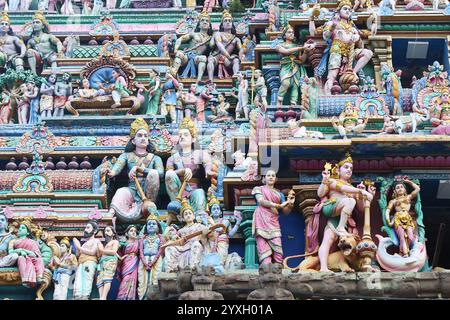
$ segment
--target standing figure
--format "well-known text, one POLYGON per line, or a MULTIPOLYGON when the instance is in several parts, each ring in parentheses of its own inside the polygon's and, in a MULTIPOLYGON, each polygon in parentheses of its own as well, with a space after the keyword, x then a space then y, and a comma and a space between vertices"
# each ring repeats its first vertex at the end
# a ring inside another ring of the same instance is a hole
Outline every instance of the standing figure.
POLYGON ((69 240, 69 238, 65 237, 60 242, 60 257, 53 256, 52 264, 54 267, 53 277, 54 285, 54 289, 53 300, 67 300, 67 296, 70 283, 70 277, 74 274, 77 267, 78 262, 76 257, 71 251, 71 246, 69 240))
POLYGON ((0 267, 11 267, 15 265, 19 257, 19 252, 8 252, 10 242, 17 238, 12 233, 7 231, 8 229, 8 221, 6 216, 4 212, 0 210, 0 267))
POLYGON ((160 180, 164 174, 164 166, 161 158, 151 152, 151 146, 149 143, 149 128, 144 119, 138 118, 131 124, 130 135, 130 139, 125 149, 125 153, 121 154, 110 171, 107 169, 106 173, 110 179, 120 174, 126 166, 129 180, 128 187, 123 187, 117 190, 111 202, 110 213, 112 215, 116 214, 121 220, 128 222, 133 222, 141 218, 143 201, 136 187, 136 180, 139 182, 145 194, 153 203, 156 202, 160 184, 160 180))
POLYGON ((207 12, 202 12, 199 16, 198 22, 194 32, 189 33, 180 37, 176 42, 174 47, 175 53, 175 57, 173 65, 174 73, 178 73, 181 66, 187 66, 181 76, 183 78, 189 77, 189 72, 192 77, 196 77, 196 83, 200 82, 205 72, 207 61, 207 54, 209 50, 209 45, 213 32, 210 17, 207 12), (189 43, 184 50, 180 50, 180 46, 185 43, 189 43))
POLYGON ((206 85, 201 91, 197 98, 196 105, 196 118, 195 116, 196 121, 201 122, 206 122, 205 115, 204 113, 208 102, 214 97, 211 94, 214 88, 210 85, 206 85))
POLYGON ((32 2, 32 0, 20 0, 20 4, 19 11, 28 11, 32 2))
POLYGON ((27 124, 28 122, 28 113, 30 105, 30 100, 26 95, 28 91, 27 84, 23 83, 25 84, 20 85, 20 94, 19 98, 17 111, 18 115, 18 120, 19 124, 27 124))
POLYGON ((101 256, 101 250, 103 246, 99 239, 94 238, 98 230, 98 224, 94 221, 89 221, 85 227, 84 234, 85 243, 81 245, 79 240, 73 237, 73 242, 77 252, 79 265, 76 272, 73 292, 75 300, 88 300, 90 296, 98 261, 98 257, 101 256))
POLYGON ((37 283, 42 283, 44 280, 43 276, 44 272, 44 266, 38 242, 32 239, 31 238, 31 220, 25 219, 20 224, 17 233, 18 238, 9 242, 9 254, 18 254, 17 264, 22 282, 23 285, 27 287, 35 287, 37 283))
POLYGON ((39 94, 39 89, 35 84, 35 82, 31 79, 26 82, 27 90, 26 96, 28 97, 29 101, 29 117, 28 124, 37 124, 39 120, 39 101, 40 103, 39 94))
POLYGON ((14 68, 18 71, 22 71, 24 69, 23 64, 23 59, 25 55, 26 51, 25 45, 21 39, 14 34, 11 27, 9 17, 7 13, 3 12, 0 17, 0 68, 14 68))
POLYGON ((32 25, 33 31, 27 45, 28 46, 27 55, 28 63, 32 72, 37 75, 37 63, 41 64, 46 63, 53 68, 57 68, 57 57, 63 55, 63 46, 60 40, 49 32, 49 24, 41 12, 36 12, 33 18, 32 25))
POLYGON ((339 120, 334 117, 332 119, 332 125, 339 133, 344 139, 347 139, 347 134, 351 133, 355 134, 359 134, 363 132, 368 121, 368 116, 364 119, 359 118, 357 111, 352 102, 347 102, 344 109, 339 116, 339 120))
POLYGON ((53 117, 63 117, 66 104, 69 98, 72 94, 72 90, 71 75, 67 72, 62 75, 62 81, 56 82, 54 94, 55 95, 54 100, 54 112, 53 117))
POLYGON ((122 244, 120 261, 120 271, 121 279, 120 286, 118 291, 117 300, 136 300, 137 288, 138 280, 139 252, 140 242, 137 237, 137 227, 134 225, 130 225, 125 229, 125 234, 127 238, 126 242, 122 244))
POLYGON ((410 213, 412 201, 420 193, 420 187, 407 178, 402 181, 395 182, 393 186, 393 199, 389 201, 388 207, 386 209, 385 214, 386 220, 389 226, 394 228, 400 243, 399 249, 400 253, 403 257, 409 257, 410 249, 416 240, 416 235, 414 232, 416 227, 410 213), (409 184, 413 188, 412 192, 408 195, 405 183, 409 184), (396 211, 392 221, 390 215, 394 209, 396 211))
POLYGON ((191 84, 189 91, 181 94, 181 101, 183 105, 184 115, 184 116, 178 119, 182 119, 185 117, 189 118, 193 120, 195 116, 196 108, 197 98, 196 94, 197 86, 196 84, 191 84))
POLYGON ((144 85, 140 84, 138 88, 148 93, 148 99, 147 108, 145 112, 146 115, 157 115, 160 103, 162 93, 161 88, 161 81, 158 74, 155 69, 150 69, 149 76, 149 89, 146 89, 144 85))
POLYGON ((284 98, 287 92, 290 90, 290 103, 293 107, 298 104, 298 100, 301 83, 306 75, 306 71, 304 65, 306 63, 308 56, 315 47, 315 42, 308 42, 303 46, 298 46, 295 42, 295 37, 294 30, 289 24, 284 32, 283 36, 284 42, 276 46, 276 50, 282 57, 280 63, 281 67, 280 74, 280 87, 277 100, 277 106, 280 107, 283 103, 284 98))
POLYGON ((160 115, 167 116, 168 113, 172 123, 177 123, 176 113, 177 97, 177 91, 179 88, 179 83, 175 77, 175 74, 173 70, 166 73, 166 81, 162 88, 163 92, 163 96, 160 115))
MULTIPOLYGON (((209 253, 208 246, 208 237, 209 231, 208 227, 200 223, 195 222, 195 218, 194 209, 189 204, 187 200, 183 198, 181 210, 181 217, 185 224, 177 233, 178 237, 174 245, 167 246, 165 250, 165 272, 176 272, 180 269, 188 267, 191 269, 195 268, 200 263, 203 253, 209 253), (202 231, 202 235, 185 240, 182 238, 199 231, 202 231)), ((213 232, 210 236, 214 236, 213 232)))
POLYGON ((52 112, 54 105, 54 100, 56 81, 57 78, 55 74, 51 74, 47 79, 47 81, 44 81, 41 86, 40 91, 41 97, 39 110, 40 108, 40 113, 41 117, 50 117, 52 116, 52 112))
POLYGON ((267 88, 265 82, 265 80, 262 74, 261 70, 257 69, 256 71, 255 69, 255 92, 254 105, 257 107, 261 107, 261 109, 264 113, 267 109, 267 88))
MULTIPOLYGON (((341 0, 338 5, 337 12, 333 18, 324 25, 323 30, 323 39, 328 42, 329 53, 323 56, 320 66, 324 66, 318 76, 323 76, 328 68, 327 79, 324 88, 325 94, 331 95, 331 89, 337 77, 349 72, 351 76, 347 76, 347 80, 350 80, 350 83, 357 85, 359 80, 357 75, 372 58, 373 52, 364 48, 360 32, 351 19, 352 5, 350 0, 341 0), (356 63, 353 67, 353 60, 356 63)), ((310 31, 314 37, 316 29, 313 17, 310 18, 310 31)), ((341 76, 341 85, 343 80, 341 76)))
MULTIPOLYGON (((92 15, 92 9, 93 5, 92 0, 82 0, 83 7, 82 11, 82 15, 92 15)), ((129 4, 129 0, 124 0, 121 2, 127 1, 129 4)))
POLYGON ((106 8, 109 9, 114 9, 116 8, 116 4, 117 0, 106 0, 106 8))
POLYGON ((239 228, 242 221, 242 216, 239 211, 235 211, 234 214, 236 221, 235 225, 232 228, 231 223, 229 218, 224 218, 220 204, 220 202, 214 197, 210 200, 209 204, 211 216, 214 224, 224 224, 227 229, 223 234, 221 228, 215 230, 216 236, 213 241, 213 245, 210 245, 212 252, 217 252, 220 256, 222 265, 224 265, 227 259, 228 255, 229 243, 229 239, 235 235, 239 228))
POLYGON ((244 115, 244 119, 248 119, 249 117, 249 109, 248 102, 249 98, 248 91, 248 81, 245 77, 243 73, 239 72, 238 74, 237 72, 238 88, 238 92, 237 97, 234 93, 233 95, 238 101, 236 107, 236 119, 240 119, 243 111, 244 115))
POLYGON ((139 300, 150 299, 153 292, 154 292, 153 288, 158 285, 157 275, 162 271, 163 260, 161 254, 161 246, 163 243, 163 239, 161 233, 161 228, 158 217, 153 214, 148 216, 145 228, 145 235, 139 242, 139 256, 138 279, 138 294, 139 300))
POLYGON ((256 240, 258 254, 260 264, 279 263, 283 263, 283 253, 281 239, 281 230, 279 222, 279 210, 282 209, 283 213, 289 213, 293 207, 295 198, 286 200, 283 194, 278 190, 274 188, 276 181, 276 173, 272 169, 266 172, 265 180, 265 185, 261 187, 253 187, 252 194, 256 200, 258 205, 253 216, 252 232, 256 240))
POLYGON ((73 6, 72 0, 64 0, 64 1, 61 7, 61 14, 66 15, 74 15, 75 13, 73 6))
POLYGON ((346 229, 348 220, 352 215, 354 208, 361 212, 364 212, 365 197, 368 201, 372 201, 375 191, 374 187, 370 187, 368 191, 362 183, 356 188, 351 185, 351 180, 353 169, 353 160, 349 154, 345 159, 341 160, 333 169, 330 174, 331 165, 327 164, 322 174, 322 182, 318 190, 318 196, 322 199, 321 206, 321 212, 328 220, 324 233, 323 239, 318 252, 320 263, 320 271, 325 272, 329 272, 328 265, 328 257, 331 246, 337 241, 338 237, 342 237, 349 234, 346 229))
POLYGON ((214 177, 215 173, 212 170, 212 165, 210 156, 206 150, 194 150, 193 144, 196 142, 197 132, 194 122, 188 118, 184 118, 180 125, 178 133, 179 137, 178 143, 179 145, 179 150, 169 157, 166 164, 166 172, 165 179, 166 189, 171 201, 176 201, 182 186, 182 181, 186 181, 186 187, 182 195, 183 198, 189 199, 190 204, 193 208, 197 218, 202 217, 206 215, 206 196, 204 191, 201 186, 201 167, 202 165, 207 177, 214 177))
MULTIPOLYGON (((19 11, 20 1, 21 0, 10 0, 6 2, 9 4, 8 9, 9 12, 14 12, 19 11)), ((4 11, 6 11, 5 9, 4 11)))
POLYGON ((0 124, 8 124, 11 122, 12 114, 12 101, 10 96, 7 92, 3 91, 0 95, 1 100, 0 101, 0 124))
POLYGON ((97 285, 99 292, 100 300, 107 300, 107 297, 110 290, 112 281, 114 277, 117 268, 118 260, 117 254, 119 247, 119 243, 116 239, 116 232, 111 226, 107 226, 104 230, 104 235, 105 239, 104 246, 99 249, 99 253, 102 254, 97 267, 98 272, 97 277, 97 285))
POLYGON ((236 36, 236 32, 231 14, 226 10, 223 11, 221 23, 219 27, 219 31, 214 32, 210 42, 210 46, 213 50, 208 58, 208 62, 207 66, 208 72, 208 77, 210 82, 214 82, 214 71, 219 65, 223 65, 226 68, 232 67, 233 75, 235 75, 239 72, 240 64, 239 56, 241 48, 241 40, 236 36))
MULTIPOLYGON (((44 7, 42 11, 53 12, 51 13, 57 12, 56 8, 57 0, 46 0, 48 3, 48 8, 46 11, 44 7)), ((40 0, 42 1, 40 2, 46 2, 44 1, 40 0)))

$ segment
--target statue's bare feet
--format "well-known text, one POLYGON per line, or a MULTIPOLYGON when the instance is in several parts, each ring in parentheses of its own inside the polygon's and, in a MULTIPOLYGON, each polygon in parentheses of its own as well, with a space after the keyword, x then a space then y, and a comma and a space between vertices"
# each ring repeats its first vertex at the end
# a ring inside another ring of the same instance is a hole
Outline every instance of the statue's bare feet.
POLYGON ((329 272, 327 273, 333 272, 327 268, 322 269, 321 267, 320 272, 329 272))

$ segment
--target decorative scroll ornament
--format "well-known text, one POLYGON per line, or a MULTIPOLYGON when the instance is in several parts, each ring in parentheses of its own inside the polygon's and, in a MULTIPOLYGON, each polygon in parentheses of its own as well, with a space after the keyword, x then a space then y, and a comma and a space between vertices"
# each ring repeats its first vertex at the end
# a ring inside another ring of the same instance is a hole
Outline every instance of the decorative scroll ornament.
POLYGON ((173 143, 171 139, 171 136, 168 130, 164 126, 160 124, 160 121, 151 120, 149 124, 149 140, 155 148, 156 153, 170 153, 173 148, 173 143))
POLYGON ((56 139, 52 132, 48 128, 43 125, 46 123, 37 123, 31 131, 24 133, 21 139, 16 148, 16 152, 24 154, 27 153, 35 153, 44 154, 52 152, 55 148, 56 144, 56 139))

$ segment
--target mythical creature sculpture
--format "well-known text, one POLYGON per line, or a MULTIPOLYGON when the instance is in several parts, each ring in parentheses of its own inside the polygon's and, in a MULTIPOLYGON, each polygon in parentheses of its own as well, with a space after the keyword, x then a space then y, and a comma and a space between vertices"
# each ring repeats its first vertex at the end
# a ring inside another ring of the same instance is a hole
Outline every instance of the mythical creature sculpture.
POLYGON ((149 128, 146 122, 142 118, 138 118, 132 123, 130 131, 130 139, 123 154, 116 161, 112 169, 105 169, 104 173, 110 178, 117 176, 126 166, 129 180, 128 187, 123 187, 117 190, 111 202, 110 213, 115 214, 122 220, 132 222, 137 220, 142 217, 143 211, 148 210, 147 206, 151 207, 155 207, 155 203, 159 190, 160 180, 164 174, 164 169, 162 159, 151 152, 151 146, 149 143, 149 128), (141 189, 146 190, 141 193, 141 189))
POLYGON ((0 68, 14 68, 18 71, 23 71, 23 60, 26 53, 26 49, 25 45, 21 39, 15 35, 11 28, 9 17, 7 13, 3 12, 0 17, 0 68))

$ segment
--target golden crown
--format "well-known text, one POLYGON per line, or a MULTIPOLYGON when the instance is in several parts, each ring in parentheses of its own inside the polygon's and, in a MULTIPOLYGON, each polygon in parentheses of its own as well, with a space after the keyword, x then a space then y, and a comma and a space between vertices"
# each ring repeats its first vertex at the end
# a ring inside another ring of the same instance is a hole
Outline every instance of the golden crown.
POLYGON ((60 244, 65 244, 69 249, 70 247, 70 241, 68 237, 64 237, 60 242, 60 244))
POLYGON ((0 21, 5 21, 9 23, 10 23, 10 20, 7 12, 2 12, 1 16, 0 21))
POLYGON ((43 24, 48 25, 48 23, 42 11, 37 11, 33 17, 33 20, 40 20, 43 24))
POLYGON ((147 132, 149 131, 149 127, 147 123, 146 123, 144 119, 139 117, 131 124, 130 135, 131 138, 134 138, 138 131, 142 129, 146 130, 147 132))
POLYGON ((189 130, 190 133, 193 138, 196 138, 197 134, 197 130, 195 124, 192 120, 191 118, 185 117, 182 121, 179 127, 180 131, 181 129, 185 129, 189 130))
POLYGON ((338 7, 337 7, 339 11, 342 7, 347 6, 352 7, 352 3, 351 0, 341 0, 342 1, 339 1, 338 7))
POLYGON ((220 201, 213 195, 211 195, 211 197, 208 203, 208 212, 209 212, 213 205, 219 205, 220 207, 220 201))
POLYGON ((225 18, 229 18, 233 19, 233 18, 229 11, 228 10, 224 10, 222 14, 222 18, 221 20, 222 22, 225 18))
POLYGON ((181 207, 180 212, 181 217, 183 217, 184 212, 188 210, 192 211, 193 213, 194 211, 194 210, 187 199, 183 199, 181 203, 181 207))
POLYGON ((338 165, 339 167, 343 165, 345 163, 349 163, 353 164, 353 161, 351 156, 350 153, 347 152, 345 156, 347 157, 343 159, 338 163, 338 165))
POLYGON ((152 212, 147 218, 146 221, 154 220, 155 221, 159 222, 159 218, 156 214, 152 212))
POLYGON ((198 17, 198 20, 200 20, 204 17, 208 18, 209 20, 211 19, 209 13, 206 11, 202 11, 198 17))

